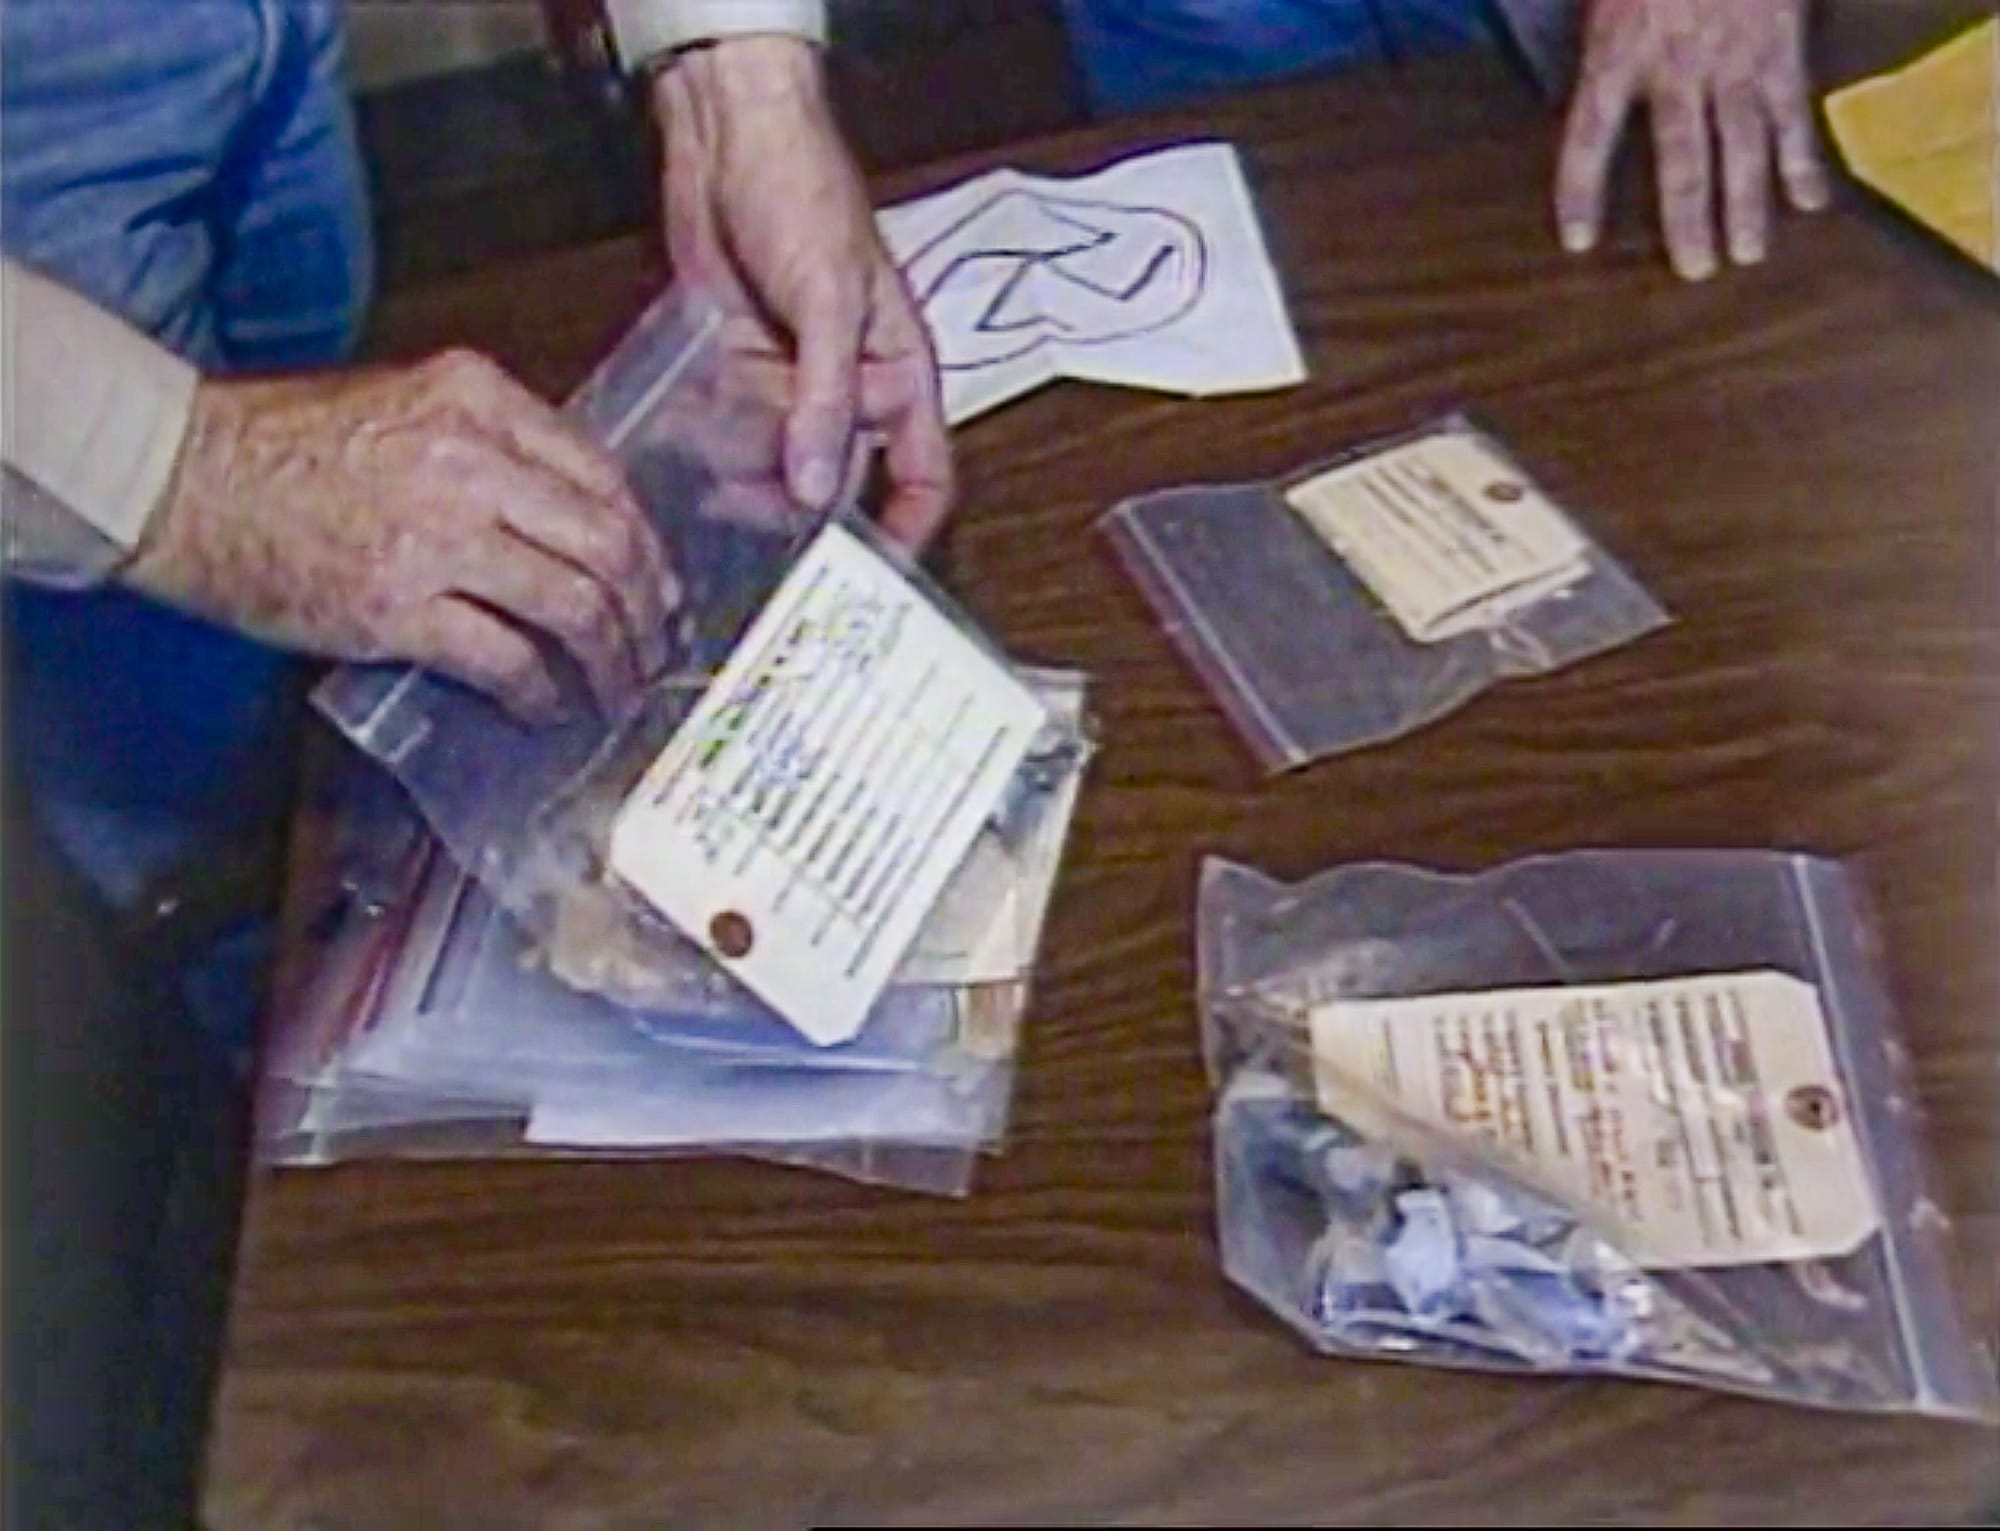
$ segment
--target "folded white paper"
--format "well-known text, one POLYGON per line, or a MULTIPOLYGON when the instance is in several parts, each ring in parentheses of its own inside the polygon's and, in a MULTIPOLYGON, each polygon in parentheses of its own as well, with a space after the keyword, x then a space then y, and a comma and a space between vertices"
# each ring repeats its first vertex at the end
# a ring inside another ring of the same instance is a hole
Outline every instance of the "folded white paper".
POLYGON ((1041 178, 1005 169, 879 214, 884 237, 910 282, 938 349, 948 419, 956 425, 1060 377, 1198 396, 1264 391, 1302 383, 1307 373, 1235 149, 1215 142, 1148 154, 1078 179, 1041 178))

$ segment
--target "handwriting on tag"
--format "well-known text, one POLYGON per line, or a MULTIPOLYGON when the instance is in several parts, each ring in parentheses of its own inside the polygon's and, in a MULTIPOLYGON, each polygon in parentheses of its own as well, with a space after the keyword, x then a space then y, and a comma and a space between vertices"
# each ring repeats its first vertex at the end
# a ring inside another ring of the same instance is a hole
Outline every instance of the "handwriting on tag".
POLYGON ((621 808, 611 838, 611 869, 813 1042, 830 1046, 855 1035, 1048 718, 1034 692, 952 623, 901 574, 840 523, 830 523, 816 538, 745 635, 702 701, 621 808))
POLYGON ((1880 1218, 1815 988, 1784 973, 1754 972, 1598 986, 1537 988, 1322 1004, 1311 1015, 1316 1075, 1321 1106, 1364 1131, 1395 1130, 1390 1121, 1413 1121, 1499 1155, 1502 1163, 1622 1233, 1628 1256, 1653 1267, 1708 1267, 1832 1257, 1848 1253, 1877 1228, 1880 1218))
POLYGON ((1410 639, 1435 644, 1489 625, 1588 576, 1587 543, 1564 514, 1510 461, 1469 431, 1446 429, 1327 471, 1288 489, 1285 499, 1381 601, 1410 639))

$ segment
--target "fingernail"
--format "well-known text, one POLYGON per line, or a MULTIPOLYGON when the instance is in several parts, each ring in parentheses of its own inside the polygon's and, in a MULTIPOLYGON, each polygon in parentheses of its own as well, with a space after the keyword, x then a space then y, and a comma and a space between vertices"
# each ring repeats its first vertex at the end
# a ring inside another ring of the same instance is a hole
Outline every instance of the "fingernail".
POLYGON ((644 636, 642 657, 649 677, 664 668, 670 658, 671 644, 670 630, 673 616, 680 604, 680 591, 677 583, 670 580, 664 585, 662 603, 662 620, 654 630, 644 636))
POLYGON ((1674 263, 1677 274, 1684 280, 1693 283, 1705 282, 1714 276, 1718 270, 1716 258, 1711 252, 1703 252, 1696 256, 1676 258, 1674 263))
POLYGON ((1750 236, 1741 236, 1731 241, 1731 257, 1734 263, 1740 266, 1753 266, 1761 263, 1766 259, 1767 249, 1762 239, 1750 236))
POLYGON ((1560 230, 1560 237, 1563 248, 1571 254, 1587 253, 1595 245, 1595 231, 1586 223, 1571 222, 1563 224, 1560 230))
POLYGON ((828 506, 838 494, 840 476, 838 468, 831 459, 823 457, 808 458, 799 470, 796 487, 798 498, 808 505, 817 508, 828 506))

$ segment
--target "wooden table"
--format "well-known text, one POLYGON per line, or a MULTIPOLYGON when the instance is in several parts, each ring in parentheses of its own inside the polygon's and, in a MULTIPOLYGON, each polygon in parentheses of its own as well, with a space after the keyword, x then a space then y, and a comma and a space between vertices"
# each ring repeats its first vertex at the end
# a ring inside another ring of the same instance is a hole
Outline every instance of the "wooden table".
MULTIPOLYGON (((1543 211, 1553 138, 1540 109, 1481 66, 1267 93, 1202 114, 1020 147, 1008 160, 1057 171, 1200 130, 1244 147, 1315 379, 1276 398, 1197 404, 1063 385, 964 432, 965 498, 950 559, 961 594, 1019 653, 1088 667, 1106 740, 1086 795, 1024 1058, 1013 1147, 962 1205, 876 1192, 796 1172, 731 1163, 371 1165, 263 1177, 254 1193, 208 1491, 214 1526, 566 1528, 869 1522, 1776 1520, 1961 1519, 1995 1483, 1995 1437, 1951 1426, 1819 1416, 1661 1387, 1497 1381, 1313 1359, 1219 1276, 1190 977, 1192 884, 1200 857, 1227 854, 1288 876, 1367 856, 1467 867, 1561 846, 1796 846, 1855 859, 1878 898, 1949 1205, 1961 1216, 1983 1332, 1994 1331, 2000 1246, 1995 715, 2000 637, 1993 535, 2000 466, 2000 300, 1931 249, 1853 211, 1784 226, 1768 267, 1691 289, 1666 276, 1647 220, 1629 216, 1609 253, 1579 262, 1555 253, 1543 211), (1118 497, 1175 481, 1260 475, 1469 400, 1678 613, 1672 630, 1569 674, 1504 690, 1417 738, 1262 782, 1111 564, 1091 524, 1118 497)), ((642 247, 626 243, 475 279, 398 316, 400 346, 472 337, 550 389, 569 384, 646 288, 642 247)))

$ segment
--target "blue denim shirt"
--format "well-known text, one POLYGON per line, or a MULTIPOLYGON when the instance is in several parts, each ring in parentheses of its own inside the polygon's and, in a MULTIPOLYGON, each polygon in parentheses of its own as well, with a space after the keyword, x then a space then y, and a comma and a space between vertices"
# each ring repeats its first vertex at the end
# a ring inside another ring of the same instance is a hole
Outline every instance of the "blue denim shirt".
POLYGON ((1490 37, 1488 0, 1064 0, 1073 45, 1093 107, 1106 114, 1169 105, 1221 88, 1327 68, 1339 64, 1440 51, 1490 37))
MULTIPOLYGON (((339 0, 0 0, 0 236, 7 253, 90 297, 209 371, 307 366, 338 360, 351 348, 372 278, 368 215, 343 82, 339 0)), ((288 667, 284 656, 115 589, 75 595, 13 586, 6 591, 9 755, 27 773, 38 809, 56 839, 114 902, 123 903, 241 815, 240 774, 253 768, 288 667)))

